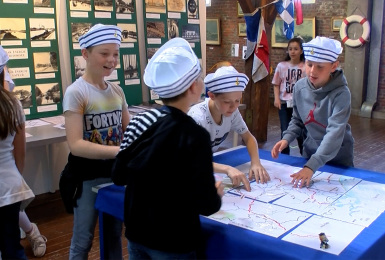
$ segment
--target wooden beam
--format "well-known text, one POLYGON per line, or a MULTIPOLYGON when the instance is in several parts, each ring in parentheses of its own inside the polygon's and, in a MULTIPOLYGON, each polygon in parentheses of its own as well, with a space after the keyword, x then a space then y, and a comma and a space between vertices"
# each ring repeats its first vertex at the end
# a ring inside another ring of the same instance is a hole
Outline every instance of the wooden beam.
MULTIPOLYGON (((250 80, 244 92, 243 101, 246 106, 246 110, 244 116, 245 121, 251 133, 254 135, 258 142, 263 142, 267 141, 267 132, 269 108, 269 96, 271 85, 270 75, 255 83, 253 82, 251 73, 253 64, 254 55, 251 55, 245 62, 245 72, 250 80)), ((262 9, 262 15, 264 19, 266 32, 269 43, 269 49, 271 49, 271 29, 277 15, 277 13, 274 3, 262 9)), ((262 6, 272 2, 272 0, 244 0, 247 1, 251 1, 254 7, 262 6)))

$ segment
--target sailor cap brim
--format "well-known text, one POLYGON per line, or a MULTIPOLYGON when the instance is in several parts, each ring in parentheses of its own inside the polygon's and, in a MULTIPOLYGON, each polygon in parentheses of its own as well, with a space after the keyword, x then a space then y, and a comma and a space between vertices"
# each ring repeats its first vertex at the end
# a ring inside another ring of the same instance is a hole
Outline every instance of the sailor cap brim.
POLYGON ((209 74, 205 77, 204 82, 207 90, 213 93, 222 93, 238 91, 244 91, 249 79, 245 74, 237 72, 234 67, 230 66, 225 66, 217 69, 218 70, 214 73, 209 74))
POLYGON ((324 37, 317 36, 316 38, 307 43, 303 43, 303 48, 306 61, 307 60, 318 62, 329 62, 333 63, 337 60, 339 55, 342 51, 341 43, 336 40, 324 37))
POLYGON ((121 33, 121 29, 115 25, 106 25, 98 24, 94 26, 88 31, 88 32, 83 35, 79 37, 79 42, 81 49, 85 49, 94 46, 111 43, 115 43, 119 45, 121 44, 121 40, 122 38, 121 33))

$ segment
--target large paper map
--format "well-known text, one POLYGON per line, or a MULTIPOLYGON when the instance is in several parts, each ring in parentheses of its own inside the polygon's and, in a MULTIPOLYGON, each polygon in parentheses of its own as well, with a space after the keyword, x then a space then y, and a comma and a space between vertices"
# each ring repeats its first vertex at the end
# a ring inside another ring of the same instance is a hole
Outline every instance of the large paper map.
MULTIPOLYGON (((223 181, 226 193, 222 200, 222 206, 219 212, 208 217, 214 220, 249 229, 253 231, 278 238, 318 250, 337 255, 341 253, 349 244, 364 228, 369 226, 385 209, 385 185, 366 181, 357 178, 325 172, 316 172, 313 177, 313 183, 310 187, 301 189, 293 187, 290 175, 300 170, 300 168, 265 160, 260 161, 270 175, 271 181, 265 184, 251 183, 251 191, 247 192, 243 187, 232 188, 230 179, 220 174, 216 174, 216 178, 223 181), (328 250, 320 249, 320 244, 318 236, 323 231, 332 242, 332 246, 328 250)), ((250 167, 250 162, 235 167, 247 175, 250 167)))
POLYGON ((278 237, 311 216, 311 214, 306 213, 270 204, 260 202, 228 193, 223 196, 222 201, 223 206, 221 207, 220 211, 209 217, 215 220, 228 224, 232 224, 274 237, 278 237))

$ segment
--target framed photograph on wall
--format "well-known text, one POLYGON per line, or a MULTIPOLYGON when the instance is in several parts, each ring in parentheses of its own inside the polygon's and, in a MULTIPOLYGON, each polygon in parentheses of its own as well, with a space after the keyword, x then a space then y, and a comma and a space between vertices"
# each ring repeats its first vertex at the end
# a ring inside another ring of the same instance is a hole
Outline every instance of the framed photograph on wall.
POLYGON ((244 36, 248 35, 246 33, 246 23, 238 23, 238 36, 244 36))
POLYGON ((206 19, 206 44, 213 45, 220 45, 220 20, 218 19, 206 19))
POLYGON ((237 1, 237 13, 239 17, 241 16, 245 16, 244 15, 243 11, 239 3, 237 1))
MULTIPOLYGON (((315 38, 315 17, 311 18, 303 18, 303 22, 300 26, 295 24, 294 32, 294 36, 300 36, 303 38, 304 42, 307 42, 315 38)), ((272 47, 287 47, 288 40, 287 40, 285 35, 283 31, 283 20, 279 17, 277 17, 274 23, 272 30, 272 42, 271 40, 272 47)))
POLYGON ((344 18, 342 17, 332 17, 331 22, 331 27, 332 31, 340 31, 340 28, 343 22, 344 18))

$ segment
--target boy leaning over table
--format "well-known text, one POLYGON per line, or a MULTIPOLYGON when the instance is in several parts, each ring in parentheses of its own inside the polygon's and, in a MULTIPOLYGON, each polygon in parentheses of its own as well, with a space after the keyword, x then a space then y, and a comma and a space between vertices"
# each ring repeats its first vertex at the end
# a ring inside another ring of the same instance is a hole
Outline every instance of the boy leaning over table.
POLYGON ((193 106, 188 113, 197 123, 205 128, 210 134, 212 151, 216 152, 221 144, 225 141, 230 131, 233 131, 240 135, 247 148, 251 161, 251 163, 247 178, 245 174, 236 168, 229 165, 216 163, 212 164, 216 173, 224 173, 228 175, 232 182, 233 186, 239 186, 242 182, 247 191, 251 190, 249 181, 254 177, 257 183, 265 183, 270 181, 270 177, 266 170, 262 165, 260 161, 257 141, 247 127, 238 109, 240 104, 243 92, 249 80, 245 74, 239 72, 232 66, 222 66, 213 73, 208 74, 204 80, 209 98, 207 98, 202 102, 193 106))
POLYGON ((187 41, 181 38, 174 38, 163 45, 150 60, 144 72, 144 82, 159 95, 165 105, 159 109, 154 109, 137 115, 132 119, 125 132, 120 151, 116 157, 112 173, 114 183, 118 185, 127 185, 125 195, 124 222, 126 226, 125 234, 128 241, 128 248, 130 259, 196 259, 198 245, 200 240, 200 222, 199 215, 210 215, 220 210, 223 187, 220 182, 216 182, 213 174, 212 157, 209 134, 190 117, 186 114, 190 106, 199 100, 204 87, 199 61, 187 41))
POLYGON ((302 169, 298 172, 291 175, 294 187, 299 187, 310 186, 312 177, 315 171, 327 163, 337 164, 342 166, 353 167, 353 148, 354 140, 351 132, 351 128, 348 122, 351 110, 351 97, 350 92, 347 86, 347 81, 341 68, 339 68, 338 55, 342 53, 341 43, 336 40, 317 36, 316 38, 307 43, 303 44, 306 61, 305 67, 306 73, 306 77, 301 79, 296 83, 293 93, 293 115, 288 128, 283 134, 282 140, 276 143, 271 152, 272 158, 277 158, 280 152, 285 148, 306 129, 307 135, 305 138, 303 146, 303 157, 308 158, 308 160, 302 169))

